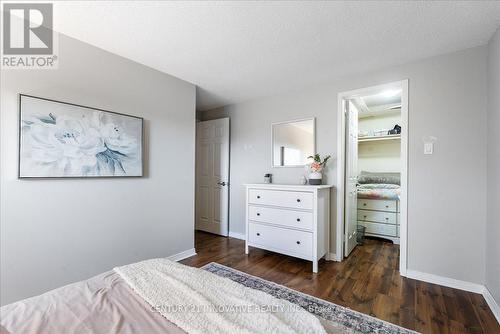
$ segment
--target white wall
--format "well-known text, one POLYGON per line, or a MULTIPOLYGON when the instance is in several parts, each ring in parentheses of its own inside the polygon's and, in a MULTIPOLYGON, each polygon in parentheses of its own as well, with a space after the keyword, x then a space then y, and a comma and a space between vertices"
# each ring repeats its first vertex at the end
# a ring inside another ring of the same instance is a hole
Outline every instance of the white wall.
POLYGON ((385 140, 387 141, 365 142, 358 143, 358 174, 362 171, 377 172, 401 172, 401 146, 399 140, 385 140))
MULTIPOLYGON (((229 115, 231 119, 231 160, 230 231, 244 234, 245 204, 243 184, 249 182, 261 182, 265 173, 272 172, 275 182, 297 183, 303 170, 299 168, 270 169, 270 127, 272 122, 308 117, 316 117, 317 131, 317 149, 319 153, 337 155, 337 93, 345 91, 409 78, 409 154, 408 267, 414 270, 476 283, 484 283, 486 204, 486 47, 479 47, 408 64, 394 67, 374 73, 338 79, 330 84, 277 96, 269 97, 229 106, 222 110, 200 114, 201 119, 229 115), (432 135, 438 137, 434 155, 423 155, 423 136, 432 135)), ((336 162, 334 158, 327 171, 327 183, 336 184, 336 162)), ((336 225, 335 193, 332 197, 332 226, 336 225)), ((336 249, 334 235, 332 235, 332 250, 336 249)))
POLYGON ((87 278, 120 265, 149 258, 168 256, 194 247, 194 164, 195 130, 195 86, 186 82, 81 42, 61 35, 59 39, 59 70, 5 70, 1 72, 1 275, 1 305, 32 296, 68 283, 87 278), (24 93, 144 117, 146 142, 145 146, 146 176, 141 178, 103 179, 17 180, 18 93, 24 93), (181 173, 175 164, 184 161, 181 173))
MULTIPOLYGON (((401 172, 401 144, 399 140, 390 140, 386 141, 371 141, 358 143, 358 172, 364 171, 377 172, 401 172)), ((372 117, 359 118, 358 125, 360 131, 367 131, 369 135, 373 135, 373 131, 384 129, 392 129, 397 124, 401 125, 401 112, 390 112, 392 113, 382 114, 372 117)))
POLYGON ((372 137, 373 131, 378 130, 388 129, 393 129, 396 124, 401 125, 401 111, 391 112, 375 115, 377 116, 365 117, 360 117, 358 123, 358 127, 359 131, 367 131, 372 137))
POLYGON ((494 297, 498 305, 500 305, 500 201, 500 126, 500 28, 494 36, 489 45, 488 60, 488 175, 488 194, 487 227, 486 233, 487 237, 486 262, 486 286, 494 297))

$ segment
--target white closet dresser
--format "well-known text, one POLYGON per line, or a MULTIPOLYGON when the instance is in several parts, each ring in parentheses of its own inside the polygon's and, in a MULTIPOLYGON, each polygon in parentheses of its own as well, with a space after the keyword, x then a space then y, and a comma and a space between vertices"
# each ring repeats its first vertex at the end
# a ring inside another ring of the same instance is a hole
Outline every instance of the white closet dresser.
POLYGON ((329 246, 330 212, 330 185, 321 185, 317 186, 307 185, 252 184, 246 184, 246 246, 245 251, 247 255, 250 246, 305 259, 313 262, 313 272, 318 272, 318 260, 328 254, 329 246))
POLYGON ((358 225, 363 225, 366 229, 365 234, 368 236, 373 236, 387 239, 393 241, 394 244, 399 244, 399 236, 400 232, 399 221, 399 200, 367 199, 358 199, 357 202, 358 208, 357 213, 358 225))

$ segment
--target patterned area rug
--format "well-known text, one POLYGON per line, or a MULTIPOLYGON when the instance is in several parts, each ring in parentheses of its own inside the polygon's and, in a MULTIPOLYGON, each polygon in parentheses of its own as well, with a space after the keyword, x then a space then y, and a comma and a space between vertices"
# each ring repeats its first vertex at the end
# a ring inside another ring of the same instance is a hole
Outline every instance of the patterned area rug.
POLYGON ((265 292, 277 298, 283 299, 300 306, 320 318, 325 320, 334 332, 351 333, 359 333, 366 334, 371 333, 386 334, 403 334, 418 333, 411 330, 406 329, 384 321, 327 301, 302 293, 278 284, 262 279, 214 262, 211 262, 201 268, 220 276, 228 278, 245 286, 265 292))

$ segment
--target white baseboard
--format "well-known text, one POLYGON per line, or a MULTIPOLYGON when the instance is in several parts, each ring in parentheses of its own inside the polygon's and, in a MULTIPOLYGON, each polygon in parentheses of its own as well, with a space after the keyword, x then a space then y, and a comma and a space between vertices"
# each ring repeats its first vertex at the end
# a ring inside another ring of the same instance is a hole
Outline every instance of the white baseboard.
POLYGON ((408 269, 406 273, 406 277, 426 282, 440 285, 453 288, 467 291, 482 294, 484 289, 484 286, 480 284, 464 281, 459 280, 427 273, 417 271, 408 269))
POLYGON ((490 292, 486 286, 480 284, 464 281, 459 280, 446 277, 430 274, 408 269, 406 273, 406 277, 426 282, 440 285, 448 287, 467 291, 482 294, 489 307, 499 323, 500 323, 500 306, 495 300, 490 292))
POLYGON ((483 292, 483 296, 485 299, 492 312, 496 318, 499 324, 500 324, 500 305, 495 300, 493 296, 486 286, 485 285, 483 292))
POLYGON ((328 256, 329 256, 329 260, 332 261, 341 262, 341 259, 334 253, 329 253, 328 256))
MULTIPOLYGON (((487 287, 480 284, 464 281, 417 271, 408 269, 406 273, 406 277, 426 282, 476 293, 482 294, 495 317, 500 324, 500 305, 495 300, 487 287)), ((196 255, 195 247, 168 257, 169 260, 176 261, 180 261, 189 257, 196 255)), ((240 233, 229 232, 229 237, 245 240, 245 235, 240 233)), ((335 253, 328 253, 329 260, 340 262, 340 260, 335 253)))
POLYGON ((196 255, 196 253, 195 248, 192 248, 185 251, 167 257, 167 259, 177 262, 190 257, 196 255))
POLYGON ((243 240, 247 239, 246 238, 245 234, 229 231, 229 237, 238 239, 243 240))

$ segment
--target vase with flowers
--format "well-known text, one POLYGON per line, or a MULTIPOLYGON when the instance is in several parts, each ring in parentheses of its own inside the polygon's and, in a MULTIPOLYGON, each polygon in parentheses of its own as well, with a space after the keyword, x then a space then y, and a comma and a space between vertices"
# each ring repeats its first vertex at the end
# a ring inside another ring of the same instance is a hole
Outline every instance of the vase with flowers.
POLYGON ((313 161, 312 162, 308 164, 308 172, 309 172, 308 176, 309 184, 312 185, 321 185, 322 183, 322 172, 327 162, 330 158, 330 155, 325 156, 322 160, 319 154, 314 154, 316 155, 310 156, 309 155, 308 159, 313 159, 313 161))

